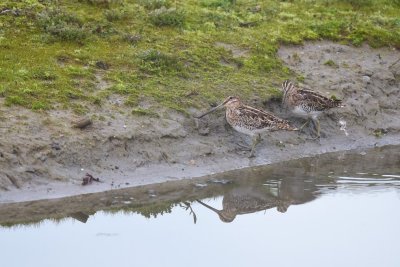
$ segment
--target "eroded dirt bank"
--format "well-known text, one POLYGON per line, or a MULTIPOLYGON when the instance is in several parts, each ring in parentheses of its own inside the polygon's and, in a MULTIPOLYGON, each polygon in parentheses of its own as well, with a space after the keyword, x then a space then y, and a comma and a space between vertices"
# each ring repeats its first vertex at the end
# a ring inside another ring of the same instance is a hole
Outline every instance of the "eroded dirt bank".
MULTIPOLYGON (((367 46, 357 48, 326 42, 318 42, 299 47, 282 47, 278 53, 287 66, 295 72, 307 87, 344 99, 345 108, 334 110, 321 117, 322 137, 319 141, 309 140, 310 133, 307 129, 304 133, 272 133, 264 137, 264 141, 258 146, 256 159, 247 159, 247 153, 236 144, 248 139, 227 127, 222 111, 199 121, 170 111, 160 111, 160 117, 138 117, 124 111, 119 98, 114 98, 101 108, 90 110, 95 116, 92 125, 83 130, 71 128, 72 115, 67 112, 34 113, 16 108, 7 108, 1 103, 0 114, 2 120, 0 130, 0 203, 68 196, 200 176, 233 169, 277 162, 335 151, 394 144, 400 144, 400 106, 398 102, 400 95, 400 52, 390 49, 372 49, 367 46), (82 178, 88 172, 102 181, 82 187, 82 178), (346 131, 340 129, 339 119, 346 122, 346 131)), ((279 101, 254 99, 249 104, 269 110, 300 125, 304 122, 292 117, 280 108, 279 101)), ((199 110, 192 110, 192 114, 198 114, 199 110)))

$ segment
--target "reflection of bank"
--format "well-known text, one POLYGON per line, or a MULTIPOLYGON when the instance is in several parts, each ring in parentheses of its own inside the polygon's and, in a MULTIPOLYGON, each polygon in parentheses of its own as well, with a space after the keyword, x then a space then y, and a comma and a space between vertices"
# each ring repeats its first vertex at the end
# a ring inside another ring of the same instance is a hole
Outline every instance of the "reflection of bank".
POLYGON ((222 210, 219 210, 199 200, 197 202, 218 214, 219 218, 224 222, 231 222, 239 215, 247 214, 265 210, 271 209, 276 207, 278 211, 283 213, 287 211, 290 205, 302 204, 316 199, 318 193, 315 184, 312 180, 307 180, 299 178, 282 178, 284 179, 272 181, 275 183, 264 185, 244 186, 234 188, 225 194, 224 193, 222 204, 222 210))

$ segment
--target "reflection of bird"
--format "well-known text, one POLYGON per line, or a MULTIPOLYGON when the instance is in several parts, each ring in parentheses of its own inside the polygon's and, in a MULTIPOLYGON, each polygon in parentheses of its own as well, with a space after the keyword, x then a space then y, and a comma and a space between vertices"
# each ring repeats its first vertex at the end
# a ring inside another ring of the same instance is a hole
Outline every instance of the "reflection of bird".
POLYGON ((287 121, 283 120, 268 112, 242 104, 239 98, 234 96, 228 96, 221 104, 196 118, 200 118, 216 110, 222 106, 226 107, 226 121, 237 131, 249 135, 253 137, 252 146, 250 154, 250 158, 254 156, 254 151, 255 147, 261 140, 260 134, 268 131, 285 130, 293 131, 297 129, 289 125, 287 121))
POLYGON ((222 222, 231 222, 235 219, 237 215, 253 213, 255 212, 273 208, 276 207, 278 211, 282 212, 286 212, 290 204, 290 200, 282 201, 270 193, 261 190, 257 188, 251 187, 241 187, 233 190, 227 194, 223 198, 223 209, 219 210, 212 207, 199 200, 197 202, 211 210, 217 213, 222 222))
POLYGON ((282 101, 283 105, 287 107, 294 115, 301 117, 307 118, 307 122, 300 127, 301 129, 312 119, 315 124, 317 135, 316 139, 320 137, 320 125, 318 117, 323 111, 333 108, 338 107, 342 107, 342 100, 332 99, 326 97, 322 95, 317 92, 311 90, 301 89, 297 87, 291 82, 287 80, 282 84, 283 96, 282 101))

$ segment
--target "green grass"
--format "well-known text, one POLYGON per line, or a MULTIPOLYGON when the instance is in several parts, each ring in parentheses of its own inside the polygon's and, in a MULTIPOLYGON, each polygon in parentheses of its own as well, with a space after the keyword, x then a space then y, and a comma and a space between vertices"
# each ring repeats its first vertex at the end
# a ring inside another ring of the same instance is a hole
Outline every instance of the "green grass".
POLYGON ((18 105, 35 110, 62 108, 72 109, 79 113, 85 113, 91 105, 101 105, 106 98, 112 94, 123 95, 128 107, 139 112, 139 100, 149 98, 163 106, 184 112, 190 107, 200 107, 218 102, 228 95, 237 95, 245 99, 257 96, 264 98, 276 96, 280 93, 276 88, 284 79, 297 77, 282 64, 276 53, 280 44, 300 44, 306 40, 326 39, 359 46, 365 42, 374 47, 388 46, 400 48, 400 0, 307 0, 289 1, 267 0, 263 1, 199 0, 69 0, 5 0, 0 3, 0 95, 7 105, 18 105), (238 56, 217 42, 247 52, 238 56), (109 84, 108 88, 97 89, 97 80, 99 76, 109 84))
POLYGON ((147 109, 139 108, 135 108, 132 110, 132 114, 142 116, 159 117, 159 115, 153 111, 147 109))

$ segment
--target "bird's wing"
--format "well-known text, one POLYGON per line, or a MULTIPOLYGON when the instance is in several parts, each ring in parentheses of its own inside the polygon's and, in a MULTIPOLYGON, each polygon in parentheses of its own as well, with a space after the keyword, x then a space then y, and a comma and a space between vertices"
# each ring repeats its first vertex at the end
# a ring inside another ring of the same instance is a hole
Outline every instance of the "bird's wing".
POLYGON ((243 105, 237 109, 240 113, 239 117, 240 116, 244 116, 247 121, 257 129, 273 127, 274 125, 282 123, 287 123, 286 121, 268 112, 248 106, 243 105))
POLYGON ((331 99, 317 92, 310 90, 303 89, 299 89, 297 94, 298 100, 304 104, 314 108, 316 110, 321 111, 330 108, 335 107, 340 105, 341 101, 342 100, 337 100, 331 99))

